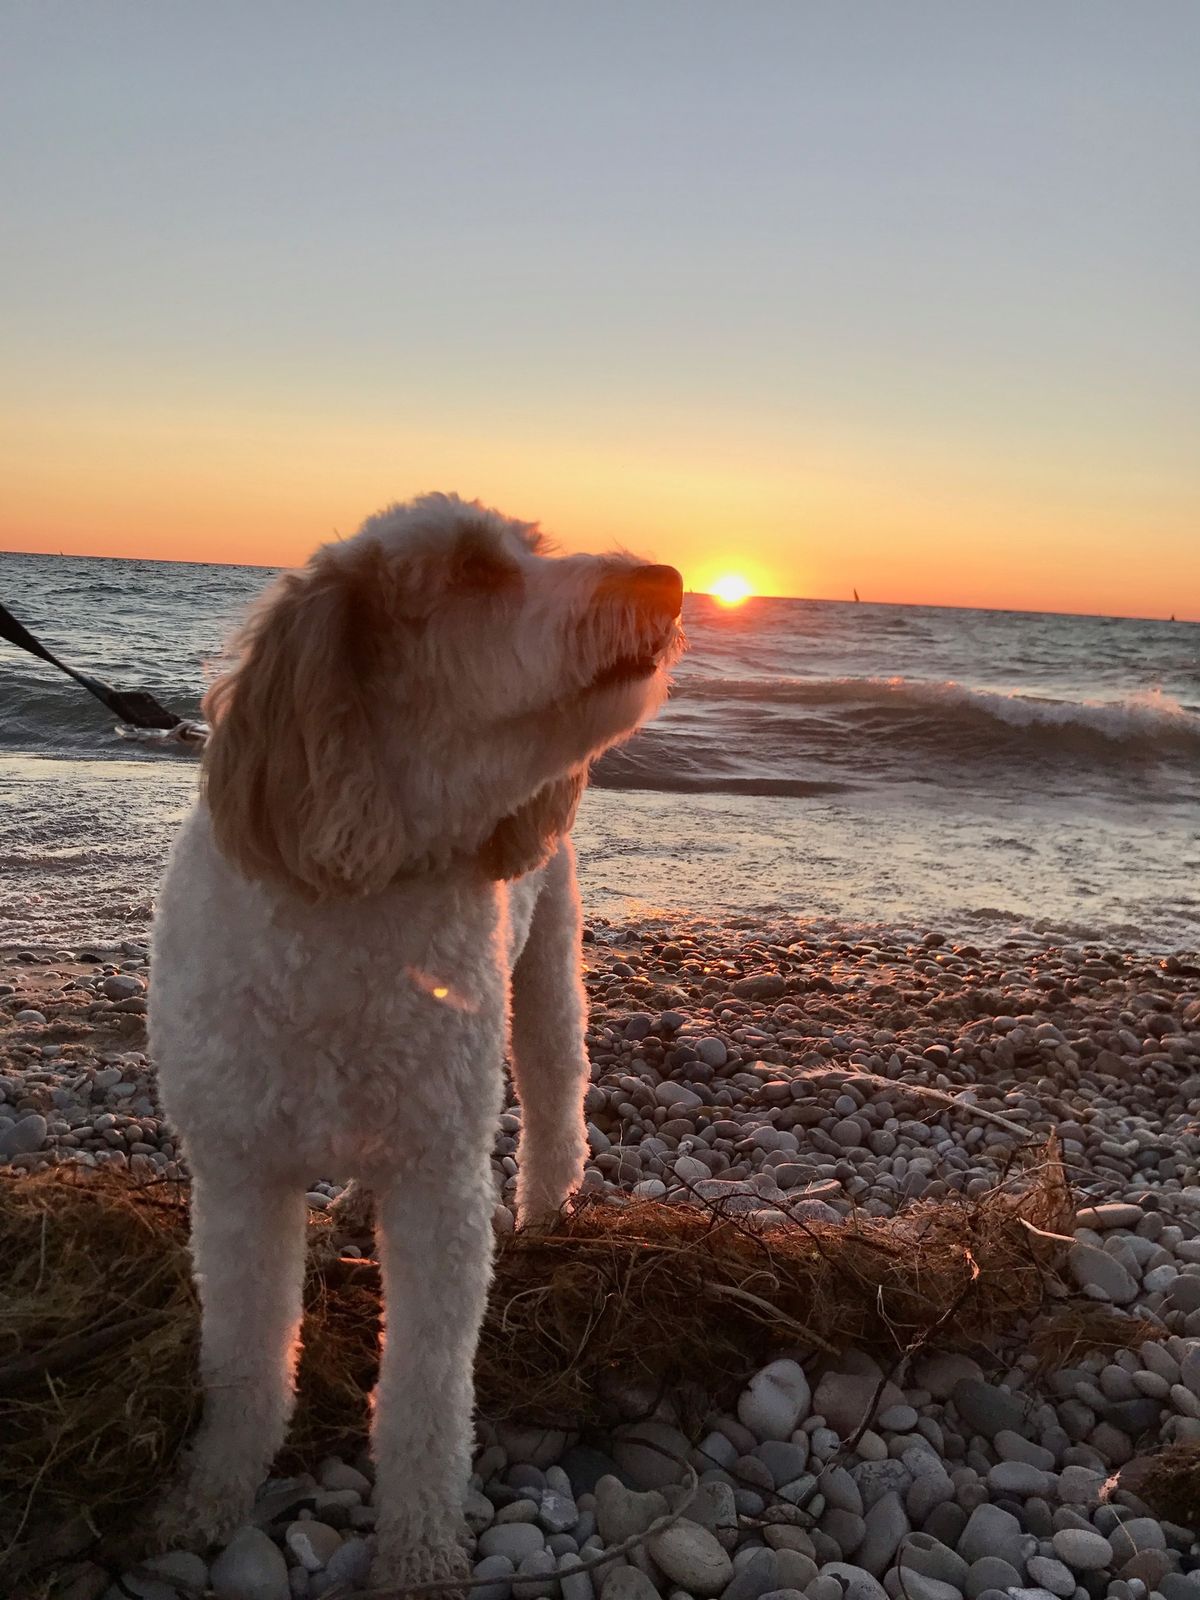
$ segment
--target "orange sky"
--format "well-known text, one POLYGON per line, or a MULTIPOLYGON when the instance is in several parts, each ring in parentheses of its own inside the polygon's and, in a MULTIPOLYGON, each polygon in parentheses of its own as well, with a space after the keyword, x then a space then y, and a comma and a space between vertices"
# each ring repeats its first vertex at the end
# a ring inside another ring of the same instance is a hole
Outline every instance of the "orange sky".
POLYGON ((597 420, 594 444, 571 429, 505 432, 447 416, 441 432, 362 419, 240 413, 232 403, 225 412, 115 415, 65 408, 8 419, 0 443, 0 527, 5 548, 277 565, 297 564, 323 539, 346 533, 379 504, 431 488, 451 488, 543 522, 568 548, 603 548, 616 543, 680 566, 690 588, 702 590, 725 571, 743 573, 756 592, 845 597, 856 587, 865 600, 1200 618, 1200 538, 1187 484, 1141 483, 1099 461, 1082 481, 1073 465, 963 462, 914 441, 906 454, 887 441, 816 437, 805 451, 765 427, 716 444, 697 417, 689 430, 630 419, 616 429, 597 420))
POLYGON ((1200 10, 1191 0, 1161 0, 1153 27, 1123 0, 1089 0, 1088 15, 1030 0, 990 8, 911 0, 902 7, 731 6, 724 0, 432 7, 402 0, 292 1, 285 38, 274 6, 112 7, 68 1, 9 10, 0 60, 0 168, 11 248, 0 263, 5 381, 0 388, 0 548, 291 565, 386 502, 440 487, 540 521, 569 548, 626 547, 679 565, 692 589, 738 570, 762 593, 1200 619, 1200 241, 1193 204, 1200 10))

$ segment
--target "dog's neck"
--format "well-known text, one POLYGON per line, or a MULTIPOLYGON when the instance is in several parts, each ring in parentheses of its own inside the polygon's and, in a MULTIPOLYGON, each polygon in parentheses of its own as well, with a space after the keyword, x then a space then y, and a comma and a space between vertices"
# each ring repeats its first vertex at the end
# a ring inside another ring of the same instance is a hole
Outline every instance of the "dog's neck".
POLYGON ((409 882, 455 866, 476 865, 490 881, 514 881, 544 866, 554 854, 560 840, 570 832, 588 775, 584 767, 547 783, 516 809, 496 822, 480 845, 452 848, 443 861, 406 864, 397 871, 392 882, 409 882))
POLYGON ((586 767, 547 783, 521 806, 498 822, 479 851, 480 864, 489 877, 498 880, 516 879, 545 864, 553 854, 559 840, 571 830, 587 777, 586 767))

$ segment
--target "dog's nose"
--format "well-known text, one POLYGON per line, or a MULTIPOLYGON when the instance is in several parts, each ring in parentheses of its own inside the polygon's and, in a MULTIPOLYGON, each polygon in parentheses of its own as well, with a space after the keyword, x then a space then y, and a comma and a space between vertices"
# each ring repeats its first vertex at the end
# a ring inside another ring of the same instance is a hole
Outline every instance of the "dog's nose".
POLYGON ((638 603, 659 614, 673 619, 681 613, 683 598, 683 583, 680 573, 669 565, 651 564, 632 569, 626 577, 626 585, 633 593, 638 603))

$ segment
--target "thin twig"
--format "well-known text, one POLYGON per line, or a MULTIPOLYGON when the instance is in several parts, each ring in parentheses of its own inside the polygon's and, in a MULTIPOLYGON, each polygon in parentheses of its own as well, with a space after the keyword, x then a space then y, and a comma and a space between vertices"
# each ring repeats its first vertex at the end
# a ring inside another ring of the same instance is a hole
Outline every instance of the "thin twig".
POLYGON ((47 1259, 47 1248, 49 1215, 49 1211, 42 1213, 39 1248, 39 1264, 37 1277, 31 1294, 36 1297, 40 1291, 43 1283, 47 1259))
POLYGON ((766 1301, 744 1289, 731 1285, 709 1284, 704 1286, 704 1293, 708 1296, 723 1298, 734 1298, 761 1310, 770 1322, 785 1326, 798 1334, 805 1340, 829 1354, 838 1354, 840 1350, 814 1331, 788 1316, 766 1301))
POLYGON ((852 1076, 857 1080, 871 1083, 920 1098, 926 1098, 953 1109, 960 1110, 1017 1134, 1024 1143, 1040 1143, 1040 1139, 1026 1127, 964 1099, 934 1088, 907 1081, 892 1080, 879 1075, 840 1067, 803 1069, 792 1082, 836 1076, 844 1077, 852 1076))
POLYGON ((1070 1246, 1076 1244, 1074 1237, 1046 1230, 1038 1227, 1027 1219, 1018 1215, 1017 1220, 1027 1230, 1038 1237, 1048 1241, 1070 1246))

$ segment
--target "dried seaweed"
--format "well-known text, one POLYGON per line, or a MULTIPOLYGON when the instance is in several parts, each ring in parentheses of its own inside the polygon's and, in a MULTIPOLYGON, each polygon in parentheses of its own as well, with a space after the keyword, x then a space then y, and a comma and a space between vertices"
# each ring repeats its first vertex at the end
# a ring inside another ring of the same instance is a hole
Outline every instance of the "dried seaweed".
POLYGON ((1123 1468, 1119 1481, 1122 1488, 1129 1487, 1148 1506, 1155 1517, 1189 1529, 1200 1528, 1200 1444, 1184 1442, 1170 1446, 1138 1463, 1140 1470, 1135 1477, 1123 1468))
MULTIPOLYGON (((867 1349, 890 1361, 918 1347, 988 1351, 1062 1300, 1057 1275, 1074 1206, 1053 1147, 987 1195, 915 1205, 890 1220, 855 1214, 843 1223, 793 1219, 764 1231, 729 1205, 577 1198, 552 1229, 502 1238, 475 1371, 480 1410, 486 1417, 565 1427, 605 1427, 619 1418, 612 1397, 618 1387, 696 1395, 697 1407, 727 1400, 758 1364, 780 1349, 867 1349)), ((56 1172, 0 1182, 0 1567, 31 1570, 52 1531, 82 1516, 82 1529, 110 1551, 161 1487, 197 1416, 196 1353, 198 1313, 186 1245, 186 1193, 161 1184, 140 1188, 119 1177, 56 1172)), ((375 1265, 334 1255, 328 1218, 313 1218, 299 1400, 287 1453, 294 1463, 362 1439, 376 1364, 380 1298, 375 1265)))

